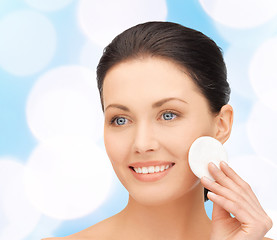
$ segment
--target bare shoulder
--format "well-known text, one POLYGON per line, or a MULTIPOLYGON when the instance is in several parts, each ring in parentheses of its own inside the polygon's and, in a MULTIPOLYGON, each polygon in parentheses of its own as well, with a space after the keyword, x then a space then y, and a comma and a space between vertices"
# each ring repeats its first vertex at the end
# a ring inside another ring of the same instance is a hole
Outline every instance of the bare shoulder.
POLYGON ((93 239, 100 240, 109 240, 113 238, 114 239, 117 235, 118 230, 116 220, 116 215, 115 215, 87 228, 81 231, 65 237, 63 237, 45 238, 40 240, 95 240, 93 239))
POLYGON ((263 240, 275 240, 270 238, 265 237, 264 236, 263 240))

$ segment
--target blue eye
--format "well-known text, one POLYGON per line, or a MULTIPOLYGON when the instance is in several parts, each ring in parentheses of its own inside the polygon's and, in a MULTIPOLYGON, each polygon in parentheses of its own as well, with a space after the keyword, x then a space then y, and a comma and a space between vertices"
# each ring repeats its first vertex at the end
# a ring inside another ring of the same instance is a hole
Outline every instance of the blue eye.
POLYGON ((113 118, 112 122, 116 122, 116 125, 124 125, 126 122, 127 121, 126 118, 122 117, 118 117, 114 119, 113 118))
MULTIPOLYGON (((128 120, 126 118, 122 117, 114 117, 110 122, 111 125, 122 126, 126 124, 128 120)), ((179 116, 178 114, 168 111, 166 113, 165 111, 162 115, 163 120, 169 121, 174 119, 179 116)))
POLYGON ((177 115, 171 112, 166 112, 164 113, 163 114, 164 120, 171 120, 177 116, 177 115))

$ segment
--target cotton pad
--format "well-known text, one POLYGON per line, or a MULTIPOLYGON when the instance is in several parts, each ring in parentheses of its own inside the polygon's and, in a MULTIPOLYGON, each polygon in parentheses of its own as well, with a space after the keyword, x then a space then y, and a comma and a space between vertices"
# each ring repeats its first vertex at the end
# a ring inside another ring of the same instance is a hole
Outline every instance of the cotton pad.
POLYGON ((223 161, 227 162, 228 158, 227 153, 224 148, 222 144, 217 140, 214 138, 207 136, 202 136, 204 137, 197 138, 192 144, 189 151, 188 159, 189 165, 193 173, 199 178, 205 176, 209 178, 214 181, 214 179, 211 175, 208 170, 208 163, 212 162, 217 166, 220 168, 220 162, 223 161))

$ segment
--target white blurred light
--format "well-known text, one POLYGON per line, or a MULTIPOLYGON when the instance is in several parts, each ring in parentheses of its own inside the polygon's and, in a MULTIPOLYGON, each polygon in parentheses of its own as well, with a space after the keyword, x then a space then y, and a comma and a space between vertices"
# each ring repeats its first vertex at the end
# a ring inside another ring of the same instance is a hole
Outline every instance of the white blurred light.
POLYGON ((59 10, 65 7, 73 1, 71 0, 46 0, 48 1, 42 0, 25 0, 26 3, 30 5, 30 6, 35 8, 39 10, 46 11, 54 11, 59 10))
POLYGON ((23 240, 40 240, 45 239, 45 237, 49 238, 51 237, 55 237, 55 233, 58 228, 63 224, 63 221, 59 219, 55 219, 47 216, 45 215, 41 215, 40 221, 39 221, 37 226, 28 237, 29 238, 23 240))
POLYGON ((115 1, 111 0, 104 0, 100 1, 94 0, 80 0, 78 14, 79 21, 81 28, 90 39, 101 46, 105 46, 117 35, 126 29, 137 24, 148 21, 155 20, 165 21, 167 14, 167 7, 166 0, 135 0, 131 1, 127 0, 119 0, 115 1))
MULTIPOLYGON (((249 140, 247 137, 246 128, 246 124, 238 121, 234 120, 234 122, 231 135, 227 142, 224 145, 224 146, 227 151, 229 159, 230 158, 251 153, 253 151, 250 145, 249 140)), ((237 115, 235 110, 235 116, 237 115)))
POLYGON ((216 21, 228 27, 242 29, 256 27, 265 23, 274 17, 277 13, 277 0, 243 0, 245 1, 237 0, 199 0, 201 5, 208 15, 216 21))
POLYGON ((219 23, 215 21, 213 22, 215 27, 218 34, 225 39, 225 40, 233 45, 238 45, 242 48, 245 47, 246 51, 251 47, 252 49, 256 49, 259 44, 274 35, 276 31, 276 26, 277 14, 276 17, 271 20, 265 24, 262 25, 258 27, 252 28, 243 29, 226 27, 226 26, 219 23))
POLYGON ((244 97, 251 100, 255 98, 255 94, 253 90, 248 77, 247 70, 249 66, 249 63, 253 54, 253 48, 247 48, 249 47, 244 45, 240 46, 236 45, 231 45, 231 47, 225 52, 224 57, 227 69, 228 75, 228 81, 230 84, 231 89, 239 94, 244 97))
POLYGON ((83 46, 81 50, 80 59, 80 64, 91 69, 95 72, 99 61, 101 57, 103 52, 103 48, 102 48, 90 41, 87 41, 83 46))
POLYGON ((95 75, 92 71, 87 68, 79 66, 64 66, 48 71, 38 79, 31 92, 28 98, 26 111, 28 124, 33 134, 41 141, 57 135, 67 135, 71 136, 78 135, 86 136, 98 141, 103 134, 103 113, 101 109, 100 99, 97 87, 95 75))
POLYGON ((254 55, 249 68, 249 74, 252 85, 255 92, 262 102, 277 112, 277 74, 276 70, 277 56, 277 37, 270 39, 263 43, 257 50, 254 55))
POLYGON ((39 13, 27 10, 22 10, 18 11, 15 11, 5 16, 0 23, 0 66, 11 74, 21 76, 31 75, 40 71, 49 63, 53 56, 56 48, 56 33, 54 28, 50 21, 46 17, 39 13))
POLYGON ((265 209, 277 210, 276 201, 277 203, 277 192, 275 191, 276 187, 277 177, 277 168, 272 166, 265 158, 260 157, 256 155, 242 155, 235 158, 230 158, 230 166, 248 183, 249 183, 261 204, 265 209))
POLYGON ((2 158, 0 161, 0 194, 1 198, 0 201, 0 239, 19 240, 23 239, 31 233, 34 229, 38 223, 40 219, 40 214, 31 204, 27 198, 24 191, 24 186, 23 182, 24 178, 24 166, 13 159, 6 158, 2 158))
POLYGON ((84 138, 74 138, 58 137, 41 143, 32 153, 27 164, 27 169, 25 177, 26 190, 31 202, 43 213, 48 216, 59 219, 72 219, 81 217, 88 214, 97 208, 104 202, 108 195, 112 184, 112 178, 113 174, 112 167, 105 152, 88 139, 84 138))
POLYGON ((248 120, 247 125, 247 134, 251 145, 254 150, 258 155, 267 159, 273 163, 271 164, 277 166, 277 150, 276 146, 277 140, 277 111, 274 111, 268 108, 260 102, 257 102, 254 106, 248 120))

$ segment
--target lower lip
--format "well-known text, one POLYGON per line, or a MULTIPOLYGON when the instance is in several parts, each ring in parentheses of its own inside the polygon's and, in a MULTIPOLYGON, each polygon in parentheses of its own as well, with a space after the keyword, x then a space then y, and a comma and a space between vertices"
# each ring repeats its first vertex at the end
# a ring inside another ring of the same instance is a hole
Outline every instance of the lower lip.
POLYGON ((155 173, 151 173, 145 174, 137 173, 132 169, 130 167, 130 170, 137 180, 138 179, 139 181, 148 182, 152 182, 160 180, 162 178, 167 175, 172 168, 174 166, 172 166, 162 172, 155 173))

